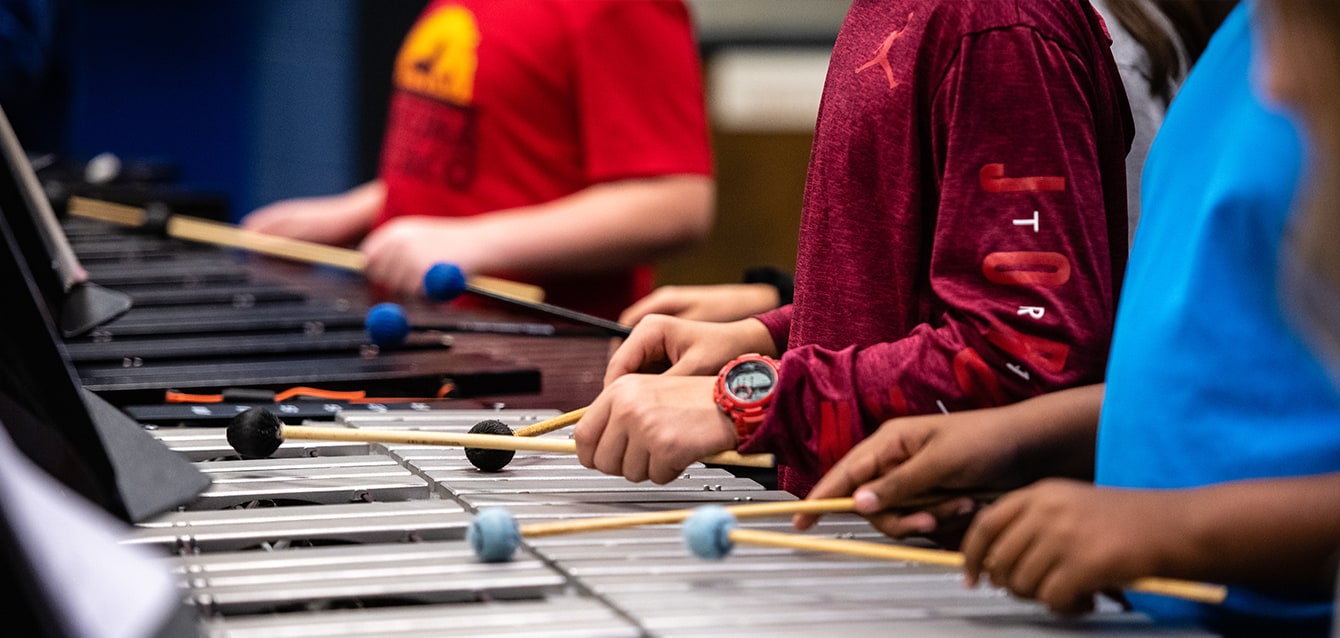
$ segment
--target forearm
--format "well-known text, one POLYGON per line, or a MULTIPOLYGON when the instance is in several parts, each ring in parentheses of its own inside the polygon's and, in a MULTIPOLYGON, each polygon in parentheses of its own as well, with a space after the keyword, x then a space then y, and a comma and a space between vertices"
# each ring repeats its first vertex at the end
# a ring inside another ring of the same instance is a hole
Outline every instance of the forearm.
POLYGON ((297 198, 278 201, 251 212, 241 220, 242 227, 254 231, 308 241, 342 246, 351 245, 366 235, 385 204, 385 186, 380 180, 374 180, 338 194, 326 196, 297 198))
POLYGON ((1093 480, 1097 428, 1105 384, 1095 384, 1052 392, 1000 408, 1009 424, 1003 433, 1014 449, 1016 460, 1013 466, 1024 472, 1023 480, 1030 481, 1045 477, 1064 477, 1093 480))
POLYGON ((331 242, 342 245, 353 244, 368 233, 385 205, 386 193, 384 183, 378 178, 351 189, 335 197, 333 201, 333 209, 326 219, 317 223, 326 227, 333 238, 331 242))
POLYGON ((499 211, 471 218, 475 237, 485 249, 479 263, 469 265, 474 272, 518 271, 585 272, 642 263, 702 239, 711 227, 714 203, 714 184, 710 177, 698 175, 676 175, 642 179, 633 179, 597 185, 545 204, 499 211))
POLYGON ((385 204, 386 196, 386 190, 384 182, 380 179, 374 179, 344 192, 342 198, 350 209, 368 215, 369 220, 377 214, 385 204))
POLYGON ((1299 587, 1324 593, 1334 587, 1340 538, 1340 472, 1306 477, 1241 481, 1175 492, 1176 503, 1169 508, 1168 547, 1163 560, 1164 568, 1160 575, 1241 585, 1299 587))

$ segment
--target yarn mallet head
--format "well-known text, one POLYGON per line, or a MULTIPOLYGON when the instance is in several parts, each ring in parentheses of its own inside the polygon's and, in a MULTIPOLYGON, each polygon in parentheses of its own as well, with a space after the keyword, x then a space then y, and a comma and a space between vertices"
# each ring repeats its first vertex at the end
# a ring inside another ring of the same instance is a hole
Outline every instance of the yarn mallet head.
POLYGON ((482 510, 476 515, 467 529, 466 538, 476 556, 483 562, 505 562, 510 561, 521 543, 522 536, 516 518, 505 508, 490 508, 482 510))
POLYGON ((258 406, 249 409, 234 416, 230 421, 226 431, 226 438, 235 451, 244 458, 251 459, 267 458, 275 452, 283 442, 281 433, 282 423, 278 417, 268 410, 258 406))
POLYGON ((721 560, 730 553, 735 544, 730 538, 730 532, 738 526, 738 520, 729 510, 719 505, 700 506, 685 520, 682 529, 682 535, 687 545, 694 554, 700 558, 708 560, 721 560))
POLYGON ((444 262, 440 262, 433 265, 426 273, 423 280, 424 291, 429 299, 439 302, 445 302, 453 300, 465 292, 467 285, 466 278, 462 270, 454 264, 444 262))
POLYGON ((372 343, 380 347, 396 347, 404 344, 411 330, 411 326, 403 310, 398 304, 388 302, 375 305, 370 309, 365 318, 365 328, 372 343))
MULTIPOLYGON (((504 468, 515 456, 515 450, 486 449, 482 448, 466 447, 465 452, 468 461, 478 469, 485 472, 497 472, 504 468)), ((487 434, 512 436, 513 432, 510 426, 500 421, 491 419, 476 423, 469 431, 472 434, 487 434)))

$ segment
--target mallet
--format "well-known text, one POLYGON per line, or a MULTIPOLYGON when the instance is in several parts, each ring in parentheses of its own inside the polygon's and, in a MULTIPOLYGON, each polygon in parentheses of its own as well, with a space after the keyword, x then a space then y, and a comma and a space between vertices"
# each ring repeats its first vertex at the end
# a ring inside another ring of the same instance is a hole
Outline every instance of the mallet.
POLYGON ((535 322, 455 320, 437 322, 417 320, 412 325, 404 310, 397 303, 383 302, 372 306, 365 317, 364 326, 371 343, 383 349, 399 348, 409 340, 410 334, 416 331, 460 332, 542 336, 552 336, 559 333, 553 324, 535 322))
POLYGON ((428 298, 437 301, 448 301, 460 295, 463 290, 469 289, 478 295, 512 303, 519 308, 546 315, 558 317, 576 323, 593 327, 610 336, 626 338, 632 329, 616 322, 547 303, 538 300, 525 302, 510 298, 501 297, 488 292, 470 289, 461 270, 452 264, 440 263, 431 267, 424 276, 423 287, 428 298))
MULTIPOLYGON (((730 553, 736 542, 811 551, 839 553, 873 558, 960 567, 964 564, 964 555, 958 552, 902 546, 843 539, 823 538, 801 535, 739 528, 737 517, 727 508, 715 505, 698 507, 685 521, 682 532, 685 542, 695 555, 706 560, 720 560, 730 553)), ((1213 604, 1222 603, 1228 593, 1224 586, 1164 578, 1140 578, 1127 585, 1133 590, 1213 604)))
MULTIPOLYGON (((171 213, 166 206, 159 204, 142 208, 75 196, 68 199, 67 209, 69 214, 154 231, 169 237, 227 247, 297 261, 330 266, 362 273, 367 263, 360 251, 261 233, 219 222, 171 213)), ((460 281, 459 287, 442 287, 439 293, 455 290, 454 296, 438 301, 447 301, 466 291, 527 307, 543 301, 545 292, 537 286, 484 276, 471 276, 468 282, 455 265, 440 264, 444 275, 454 270, 460 281)))
MULTIPOLYGON (((286 440, 311 440, 353 442, 383 443, 532 451, 571 454, 576 454, 576 441, 525 437, 417 431, 399 431, 313 426, 292 426, 285 424, 271 412, 260 407, 253 407, 235 416, 227 426, 227 441, 243 458, 267 458, 286 440)), ((701 459, 705 463, 750 467, 772 467, 775 459, 770 455, 742 455, 732 450, 701 459)))
MULTIPOLYGON (((685 509, 607 517, 559 521, 521 526, 506 508, 488 508, 480 511, 467 530, 467 538, 476 554, 483 562, 504 562, 510 560, 523 538, 533 538, 653 525, 673 524, 683 522, 695 513, 698 509, 685 509)), ((803 513, 821 514, 853 511, 854 503, 851 497, 758 503, 722 507, 736 517, 754 517, 803 513)), ((943 502, 952 498, 967 497, 984 500, 994 499, 998 494, 961 493, 957 494, 931 495, 900 504, 899 508, 917 508, 943 502)))
MULTIPOLYGON (((418 330, 438 330, 446 332, 466 331, 544 336, 554 335, 558 332, 553 325, 545 323, 525 323, 496 321, 480 322, 445 322, 438 324, 417 320, 412 324, 404 309, 396 303, 384 302, 372 306, 365 317, 365 328, 372 343, 382 348, 395 348, 404 345, 411 332, 418 330)), ((614 333, 606 325, 599 325, 601 331, 617 336, 626 336, 626 330, 614 333)), ((602 323, 606 320, 596 318, 602 323)))
MULTIPOLYGON (((478 422, 469 430, 471 434, 533 437, 548 433, 576 423, 588 409, 584 407, 546 420, 541 421, 514 431, 505 423, 492 419, 478 422)), ((465 447, 466 458, 477 468, 486 472, 497 472, 511 462, 516 450, 465 447)))

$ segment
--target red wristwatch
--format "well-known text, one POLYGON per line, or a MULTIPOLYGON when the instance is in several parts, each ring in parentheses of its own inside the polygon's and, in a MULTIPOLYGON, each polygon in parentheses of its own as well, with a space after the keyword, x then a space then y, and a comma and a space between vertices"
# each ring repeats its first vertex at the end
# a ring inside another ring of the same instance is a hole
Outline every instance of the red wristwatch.
POLYGON ((735 425, 738 440, 743 441, 752 434, 763 419, 767 408, 771 403, 776 390, 779 374, 779 365, 777 361, 769 357, 754 353, 740 356, 722 367, 714 387, 714 401, 735 425))

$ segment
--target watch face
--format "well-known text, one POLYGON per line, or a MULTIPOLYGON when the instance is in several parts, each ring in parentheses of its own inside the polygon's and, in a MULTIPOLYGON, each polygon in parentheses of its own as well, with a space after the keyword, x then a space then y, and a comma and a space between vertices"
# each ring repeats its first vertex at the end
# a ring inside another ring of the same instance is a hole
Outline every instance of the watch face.
POLYGON ((744 402, 751 402, 760 400, 772 392, 777 382, 775 371, 771 366, 764 362, 758 361, 745 361, 733 367, 726 375, 726 390, 738 400, 744 402))

